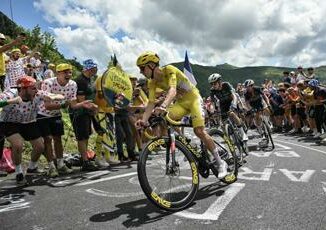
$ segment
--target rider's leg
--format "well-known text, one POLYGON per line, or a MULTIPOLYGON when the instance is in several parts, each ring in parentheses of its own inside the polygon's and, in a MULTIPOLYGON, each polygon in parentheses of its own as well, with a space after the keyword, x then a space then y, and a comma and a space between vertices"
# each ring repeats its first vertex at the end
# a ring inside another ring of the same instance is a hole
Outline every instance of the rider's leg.
POLYGON ((217 162, 219 166, 219 178, 222 178, 226 176, 227 174, 227 165, 225 161, 220 158, 219 151, 220 151, 218 147, 214 142, 211 136, 205 131, 204 126, 200 126, 198 127, 194 127, 194 132, 199 139, 203 142, 206 147, 213 155, 217 162))
POLYGON ((237 126, 241 134, 242 141, 247 141, 248 139, 247 135, 246 134, 243 127, 244 126, 242 122, 235 112, 231 111, 229 111, 228 115, 229 115, 231 119, 237 126))
POLYGON ((262 120, 261 115, 262 117, 262 113, 261 111, 257 111, 255 114, 254 121, 254 123, 257 128, 259 134, 262 134, 263 133, 262 128, 262 120))

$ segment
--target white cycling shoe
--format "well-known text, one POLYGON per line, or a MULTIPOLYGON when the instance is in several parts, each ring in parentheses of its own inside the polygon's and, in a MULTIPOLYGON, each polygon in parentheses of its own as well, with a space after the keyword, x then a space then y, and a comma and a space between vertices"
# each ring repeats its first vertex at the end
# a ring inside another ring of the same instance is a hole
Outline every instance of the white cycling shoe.
POLYGON ((221 179, 225 177, 227 175, 228 171, 227 172, 228 167, 227 163, 223 160, 222 159, 221 163, 218 168, 218 178, 221 179))

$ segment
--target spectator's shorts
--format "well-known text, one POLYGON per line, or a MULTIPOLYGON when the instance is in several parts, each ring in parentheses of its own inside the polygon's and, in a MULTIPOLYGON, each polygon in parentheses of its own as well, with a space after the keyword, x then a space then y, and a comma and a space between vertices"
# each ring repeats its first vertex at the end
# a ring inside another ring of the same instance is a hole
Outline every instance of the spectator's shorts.
POLYGON ((38 114, 37 117, 37 124, 41 133, 42 137, 53 136, 60 136, 64 135, 64 125, 61 117, 48 117, 38 114))
POLYGON ((34 140, 40 137, 41 137, 41 133, 36 122, 26 123, 27 124, 21 123, 16 123, 8 122, 4 122, 2 125, 3 129, 3 132, 6 137, 9 137, 15 134, 19 134, 27 141, 34 140))
POLYGON ((91 115, 87 114, 74 114, 70 116, 71 122, 73 126, 74 132, 77 140, 80 141, 84 140, 88 140, 92 132, 91 129, 91 115))

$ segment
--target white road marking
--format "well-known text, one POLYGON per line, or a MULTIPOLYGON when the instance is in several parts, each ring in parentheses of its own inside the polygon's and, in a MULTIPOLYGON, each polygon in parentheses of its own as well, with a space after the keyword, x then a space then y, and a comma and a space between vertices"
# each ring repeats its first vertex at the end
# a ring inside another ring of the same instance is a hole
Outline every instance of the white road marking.
POLYGON ((269 156, 273 153, 271 152, 265 152, 261 151, 259 152, 253 151, 248 153, 250 154, 248 155, 252 155, 258 157, 271 157, 269 156))
POLYGON ((326 152, 318 149, 316 149, 302 145, 298 144, 293 144, 295 143, 288 142, 277 140, 275 141, 280 142, 282 142, 283 143, 292 145, 300 147, 311 150, 322 153, 326 155, 326 152))
POLYGON ((281 147, 282 149, 289 150, 292 148, 284 145, 278 144, 280 143, 275 143, 275 145, 281 147))
POLYGON ((264 172, 256 172, 246 167, 241 167, 242 172, 239 172, 238 174, 238 178, 241 179, 250 180, 254 180, 269 181, 270 178, 272 174, 273 169, 271 168, 266 168, 262 171, 264 172), (255 175, 253 176, 248 176, 248 174, 251 175, 255 175))
POLYGON ((91 179, 105 175, 107 175, 111 173, 107 171, 101 171, 97 172, 90 172, 83 174, 83 178, 75 178, 67 177, 67 179, 66 180, 62 180, 51 184, 54 186, 56 186, 60 187, 64 186, 68 184, 78 183, 78 181, 81 181, 85 179, 91 179), (88 176, 85 176, 86 175, 88 176))
POLYGON ((326 170, 322 170, 322 172, 326 173, 326 170))
POLYGON ((23 203, 15 203, 8 205, 5 206, 0 208, 0 213, 5 212, 17 210, 22 209, 29 208, 30 202, 25 202, 23 203))
POLYGON ((128 173, 114 176, 110 177, 103 178, 95 180, 84 182, 83 183, 79 183, 73 186, 80 186, 92 184, 101 182, 106 181, 112 180, 120 178, 132 176, 137 174, 137 172, 130 172, 132 173, 128 173))
POLYGON ((8 194, 8 195, 1 197, 0 201, 1 200, 2 200, 9 203, 8 205, 4 205, 0 206, 0 213, 5 212, 17 210, 22 209, 29 208, 30 202, 25 202, 25 199, 21 198, 20 195, 16 194, 8 194))
POLYGON ((97 177, 108 174, 110 174, 110 172, 108 171, 97 171, 93 172, 89 172, 85 174, 87 175, 91 175, 90 176, 86 176, 87 179, 91 179, 97 177))
POLYGON ((145 196, 143 192, 142 191, 140 192, 120 193, 122 192, 117 193, 113 192, 109 192, 101 190, 90 188, 92 189, 88 189, 85 191, 94 195, 106 197, 119 198, 130 197, 141 196, 145 196))
POLYGON ((295 151, 289 150, 285 150, 287 151, 276 151, 272 153, 274 154, 278 157, 282 157, 289 158, 293 157, 300 158, 300 154, 299 156, 295 151))
POLYGON ((279 169, 282 173, 292 181, 295 182, 308 182, 311 177, 315 172, 315 170, 296 171, 291 171, 286 169, 279 169), (301 176, 299 178, 294 175, 295 174, 301 174, 301 176))
POLYGON ((320 182, 322 183, 322 187, 325 193, 326 193, 326 182, 320 182))
POLYGON ((182 211, 174 213, 174 215, 190 219, 207 220, 214 220, 216 221, 227 206, 238 193, 244 188, 245 184, 243 183, 234 183, 230 185, 229 185, 224 194, 218 198, 216 200, 213 204, 211 204, 207 210, 202 214, 194 213, 187 210, 182 211))

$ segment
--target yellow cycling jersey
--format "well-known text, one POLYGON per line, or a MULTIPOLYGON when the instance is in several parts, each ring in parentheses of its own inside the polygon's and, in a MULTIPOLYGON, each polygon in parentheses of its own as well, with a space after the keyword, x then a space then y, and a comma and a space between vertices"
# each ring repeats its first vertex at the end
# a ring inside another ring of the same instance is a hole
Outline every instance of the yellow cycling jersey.
POLYGON ((197 88, 192 84, 184 73, 177 68, 171 65, 168 65, 161 68, 163 75, 160 81, 158 81, 151 79, 148 81, 149 95, 149 102, 154 102, 155 100, 155 93, 156 88, 159 88, 165 90, 163 91, 167 91, 172 87, 176 87, 177 93, 177 97, 179 93, 180 94, 190 93, 199 94, 197 88))
POLYGON ((139 96, 133 99, 133 100, 132 104, 135 106, 145 105, 145 107, 148 103, 148 98, 145 92, 141 89, 139 89, 139 96))
POLYGON ((169 65, 161 68, 163 74, 160 81, 150 80, 148 81, 149 95, 149 102, 155 103, 156 94, 160 91, 156 91, 159 89, 164 90, 161 92, 167 92, 171 87, 175 87, 177 92, 176 99, 168 108, 169 117, 175 120, 181 120, 185 115, 190 115, 192 119, 192 127, 205 127, 205 121, 203 107, 203 102, 198 90, 189 80, 185 74, 181 71, 172 65, 169 65))

